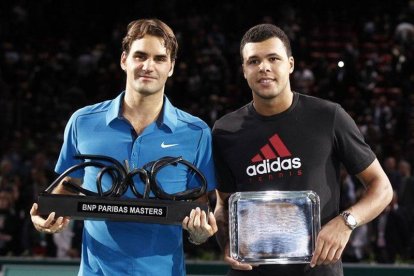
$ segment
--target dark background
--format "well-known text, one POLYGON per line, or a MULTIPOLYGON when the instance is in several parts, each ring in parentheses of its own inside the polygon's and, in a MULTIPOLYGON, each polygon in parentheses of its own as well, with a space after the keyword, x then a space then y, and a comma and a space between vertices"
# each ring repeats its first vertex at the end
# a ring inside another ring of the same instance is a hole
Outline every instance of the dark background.
MULTIPOLYGON (((33 232, 28 211, 38 192, 54 179, 53 168, 61 146, 64 126, 72 113, 79 107, 113 98, 121 92, 125 85, 125 76, 119 65, 122 38, 129 22, 141 18, 157 17, 173 28, 179 41, 179 50, 174 75, 167 83, 166 93, 174 105, 202 118, 212 127, 216 119, 250 101, 251 93, 242 75, 239 48, 240 39, 246 30, 256 24, 265 22, 277 24, 290 36, 295 60, 295 73, 290 76, 294 90, 340 103, 355 120, 390 177, 396 194, 395 202, 383 213, 389 222, 379 219, 368 225, 364 234, 353 239, 362 243, 361 257, 351 242, 347 261, 412 262, 413 258, 413 199, 412 190, 414 186, 410 170, 399 169, 400 164, 414 165, 413 81, 414 1, 398 0, 381 3, 374 1, 188 1, 61 1, 41 0, 36 1, 0 1, 0 199, 4 196, 0 220, 0 253, 4 255, 29 255, 56 256, 56 241, 33 232), (390 241, 384 246, 379 237, 385 233, 390 241), (344 61, 345 67, 338 67, 338 61, 344 61)), ((342 207, 352 204, 359 196, 362 186, 344 171, 343 176, 344 189, 342 207)), ((191 258, 216 259, 220 254, 213 239, 206 245, 196 248, 186 244, 186 251, 191 258)))

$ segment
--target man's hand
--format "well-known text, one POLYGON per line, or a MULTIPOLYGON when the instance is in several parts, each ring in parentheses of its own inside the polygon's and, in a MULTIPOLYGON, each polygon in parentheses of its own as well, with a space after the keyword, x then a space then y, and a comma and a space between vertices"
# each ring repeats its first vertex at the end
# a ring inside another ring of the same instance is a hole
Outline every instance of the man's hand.
POLYGON ((252 265, 248 264, 244 264, 237 261, 233 259, 230 255, 230 249, 229 242, 227 242, 227 243, 224 250, 224 261, 230 265, 233 269, 240 270, 251 270, 253 269, 252 265))
POLYGON ((51 193, 53 194, 70 195, 76 195, 79 193, 74 191, 68 187, 67 188, 64 184, 65 182, 69 182, 77 185, 80 186, 82 185, 81 180, 77 178, 74 178, 67 176, 62 179, 62 180, 53 190, 51 193))
POLYGON ((30 211, 31 219, 33 224, 37 231, 51 234, 59 232, 65 229, 71 220, 67 217, 58 217, 55 221, 55 212, 50 213, 47 219, 42 218, 38 213, 38 207, 37 203, 34 203, 30 211))
POLYGON ((347 226, 345 224, 342 217, 337 216, 326 224, 321 230, 318 235, 312 260, 311 259, 310 266, 313 267, 316 265, 326 265, 334 263, 339 260, 352 232, 352 230, 347 226))
POLYGON ((189 232, 191 241, 196 244, 200 244, 205 242, 208 238, 214 235, 218 230, 216 221, 214 215, 210 212, 208 216, 208 222, 207 220, 207 216, 205 211, 200 211, 202 210, 198 207, 190 212, 190 215, 185 217, 182 223, 182 227, 189 232))

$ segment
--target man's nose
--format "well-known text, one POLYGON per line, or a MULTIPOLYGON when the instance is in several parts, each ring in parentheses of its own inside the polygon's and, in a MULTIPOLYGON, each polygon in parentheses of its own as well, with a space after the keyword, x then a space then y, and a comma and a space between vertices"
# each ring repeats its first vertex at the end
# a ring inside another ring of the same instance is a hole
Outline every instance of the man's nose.
POLYGON ((149 58, 145 60, 142 65, 142 69, 146 71, 151 71, 153 69, 154 61, 151 59, 149 58))
POLYGON ((269 62, 268 62, 264 60, 265 61, 263 61, 259 64, 259 68, 260 72, 263 72, 270 71, 270 66, 269 62))

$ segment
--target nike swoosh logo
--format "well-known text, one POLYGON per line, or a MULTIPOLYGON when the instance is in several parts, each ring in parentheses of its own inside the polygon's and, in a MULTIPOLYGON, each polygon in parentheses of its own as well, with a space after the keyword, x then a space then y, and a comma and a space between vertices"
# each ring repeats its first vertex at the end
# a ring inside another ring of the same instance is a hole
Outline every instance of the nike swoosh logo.
POLYGON ((173 147, 178 145, 180 144, 165 144, 163 141, 161 145, 162 148, 166 148, 173 147))

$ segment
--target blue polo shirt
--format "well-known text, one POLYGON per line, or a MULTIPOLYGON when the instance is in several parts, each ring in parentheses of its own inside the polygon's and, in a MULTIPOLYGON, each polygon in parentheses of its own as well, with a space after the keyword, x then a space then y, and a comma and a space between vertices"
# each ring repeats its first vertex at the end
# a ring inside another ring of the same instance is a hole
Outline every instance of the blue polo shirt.
MULTIPOLYGON (((210 129, 202 120, 176 108, 165 97, 162 111, 157 121, 149 125, 138 137, 131 125, 121 114, 124 92, 115 99, 82 108, 72 115, 65 129, 63 146, 55 169, 57 173, 61 173, 71 166, 77 164, 81 161, 72 157, 76 154, 88 154, 109 156, 116 159, 123 164, 128 161, 129 169, 142 168, 145 164, 166 156, 179 156, 195 165, 206 177, 209 191, 216 187, 211 145, 211 134, 210 129)), ((182 241, 182 226, 129 222, 101 221, 85 220, 83 236, 82 257, 79 275, 185 275, 185 270, 182 241)), ((182 191, 198 184, 196 178, 189 179, 188 168, 184 166, 167 166, 158 173, 157 178, 158 182, 166 192, 171 193, 182 191)), ((78 171, 71 175, 83 179, 83 187, 96 192, 96 179, 97 173, 100 169, 88 166, 84 171, 78 171)), ((106 175, 103 180, 103 189, 108 190, 111 184, 111 178, 106 175)), ((138 191, 143 192, 143 185, 139 177, 135 177, 134 182, 138 191)), ((123 196, 127 197, 134 197, 129 189, 123 196)))

